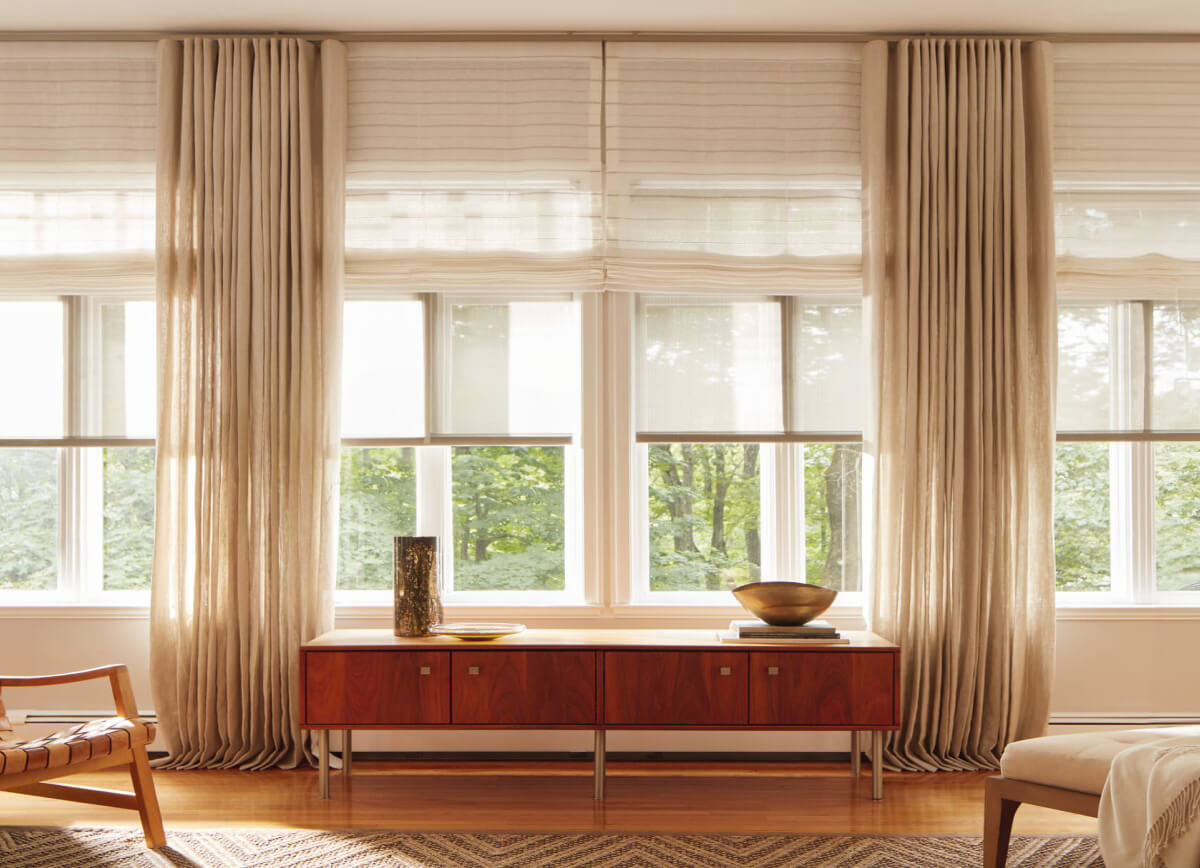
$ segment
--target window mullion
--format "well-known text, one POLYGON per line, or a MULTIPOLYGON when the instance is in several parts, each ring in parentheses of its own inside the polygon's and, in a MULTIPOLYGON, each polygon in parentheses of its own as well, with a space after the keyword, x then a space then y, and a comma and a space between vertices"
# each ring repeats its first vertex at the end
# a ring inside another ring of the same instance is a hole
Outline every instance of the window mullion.
POLYGON ((603 411, 607 421, 606 433, 607 445, 603 452, 608 495, 602 523, 608 553, 606 577, 610 602, 618 604, 630 602, 649 593, 649 567, 647 447, 635 443, 636 412, 633 398, 635 374, 635 348, 641 345, 635 333, 640 318, 635 316, 635 299, 628 293, 605 293, 605 375, 608 379, 603 395, 603 411))
POLYGON ((796 372, 794 371, 792 339, 797 307, 796 300, 790 296, 781 296, 779 300, 781 319, 781 345, 780 352, 781 374, 781 401, 783 428, 790 433, 798 427, 793 404, 793 378, 796 372))
POLYGON ((611 569, 611 552, 618 551, 612 543, 610 523, 604 519, 609 515, 611 491, 608 474, 607 447, 612 433, 605 428, 611 421, 603 403, 611 374, 604 363, 607 353, 603 295, 589 292, 579 300, 581 347, 580 372, 581 410, 579 450, 570 450, 577 457, 575 474, 568 474, 568 505, 574 508, 567 515, 567 541, 575 539, 576 562, 582 564, 583 597, 587 603, 606 605, 612 600, 611 569), (571 493, 572 478, 581 481, 571 493))
POLYGON ((1153 602, 1156 569, 1155 546, 1155 497, 1154 444, 1150 442, 1131 443, 1131 492, 1132 550, 1133 562, 1131 595, 1135 604, 1149 604, 1153 602))
POLYGON ((440 364, 444 361, 442 325, 442 305, 436 292, 421 294, 423 320, 425 357, 424 362, 425 403, 424 412, 424 435, 427 443, 434 433, 442 430, 443 410, 443 397, 439 389, 441 383, 447 380, 441 376, 440 364))
POLYGON ((451 493, 451 447, 420 447, 415 451, 416 473, 416 536, 436 536, 442 540, 441 565, 441 578, 444 590, 453 588, 453 503, 451 493))
POLYGON ((83 539, 86 522, 81 513, 81 481, 84 477, 81 466, 83 450, 79 448, 64 448, 59 450, 59 548, 58 589, 60 596, 69 601, 78 601, 82 595, 86 550, 83 539))
POLYGON ((1133 495, 1132 458, 1131 444, 1127 442, 1111 442, 1109 446, 1109 462, 1110 568, 1110 593, 1121 600, 1132 600, 1138 560, 1135 554, 1134 525, 1132 514, 1133 495))
MULTIPOLYGON (((90 594, 96 547, 102 544, 96 531, 94 512, 99 493, 88 449, 68 446, 60 451, 60 590, 67 599, 77 601, 90 594)), ((93 423, 98 403, 92 394, 93 385, 89 373, 98 370, 98 344, 91 300, 80 296, 64 297, 64 316, 65 431, 68 436, 82 436, 98 430, 93 423)))
POLYGON ((760 454, 763 458, 761 476, 763 482, 761 508, 761 515, 774 518, 762 522, 765 532, 771 534, 762 540, 764 576, 770 575, 802 581, 806 580, 805 546, 804 533, 805 524, 804 507, 804 465, 806 444, 801 443, 762 444, 760 454), (774 473, 770 472, 767 455, 773 457, 774 473), (770 569, 772 559, 774 570, 770 569))

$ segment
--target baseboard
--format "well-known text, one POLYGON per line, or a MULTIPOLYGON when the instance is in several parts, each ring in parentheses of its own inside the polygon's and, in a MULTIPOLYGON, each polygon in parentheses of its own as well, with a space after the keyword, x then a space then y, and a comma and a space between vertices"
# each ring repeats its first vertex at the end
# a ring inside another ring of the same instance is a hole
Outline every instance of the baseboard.
MULTIPOLYGON (((671 762, 786 763, 849 763, 849 752, 774 752, 626 751, 605 753, 608 762, 671 762)), ((550 762, 576 762, 592 760, 592 752, 534 751, 440 751, 418 752, 390 751, 354 751, 354 758, 359 761, 398 762, 518 762, 527 761, 550 762)))
POLYGON ((1049 723, 1050 727, 1097 727, 1131 728, 1165 726, 1200 725, 1200 712, 1193 711, 1183 712, 1120 712, 1090 711, 1072 712, 1052 712, 1049 723))
MULTIPOLYGON (((88 723, 99 719, 110 718, 115 715, 115 711, 40 710, 17 710, 8 711, 10 722, 15 726, 25 725, 36 726, 74 726, 88 723)), ((156 716, 152 713, 139 713, 139 718, 156 724, 156 716)))
MULTIPOLYGON (((1051 732, 1058 732, 1174 726, 1200 726, 1200 711, 1152 712, 1063 711, 1051 713, 1049 724, 1051 732)), ((802 761, 824 762, 848 755, 837 751, 739 753, 724 751, 703 752, 693 751, 668 752, 647 751, 643 752, 613 752, 609 756, 685 762, 689 757, 704 758, 719 761, 726 756, 732 760, 797 762, 802 761)), ((44 727, 59 729, 83 724, 99 719, 113 716, 114 711, 22 709, 12 709, 7 713, 13 725, 44 727)), ((492 755, 512 759, 528 758, 551 759, 560 754, 564 759, 578 755, 573 752, 497 751, 484 749, 480 751, 420 752, 378 751, 361 754, 367 757, 452 760, 458 757, 480 758, 492 755)), ((156 723, 154 712, 140 713, 141 719, 156 723)))

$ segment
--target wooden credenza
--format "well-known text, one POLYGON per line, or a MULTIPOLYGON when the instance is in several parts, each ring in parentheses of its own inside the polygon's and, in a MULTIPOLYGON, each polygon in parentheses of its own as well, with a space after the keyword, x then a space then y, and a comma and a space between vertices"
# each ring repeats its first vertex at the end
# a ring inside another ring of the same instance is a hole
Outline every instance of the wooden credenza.
POLYGON ((871 732, 872 798, 882 799, 881 732, 899 728, 899 648, 871 633, 848 633, 850 645, 721 644, 710 630, 534 630, 484 643, 443 637, 399 639, 386 630, 334 630, 301 647, 301 727, 320 732, 320 796, 329 797, 329 730, 343 730, 343 773, 351 773, 350 732, 356 729, 586 729, 595 731, 595 797, 603 799, 605 734, 609 730, 849 730, 853 774, 859 774, 860 732, 871 732))

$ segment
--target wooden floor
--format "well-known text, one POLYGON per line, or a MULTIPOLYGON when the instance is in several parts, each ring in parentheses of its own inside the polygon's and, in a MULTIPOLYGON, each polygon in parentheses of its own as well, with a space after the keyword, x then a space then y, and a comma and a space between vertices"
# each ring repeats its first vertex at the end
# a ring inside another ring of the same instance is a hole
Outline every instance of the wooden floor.
MULTIPOLYGON (((168 829, 217 829, 235 827, 490 831, 513 830, 577 832, 599 831, 950 834, 981 834, 984 773, 885 774, 884 802, 871 801, 869 770, 859 779, 851 778, 846 765, 823 763, 687 763, 609 762, 608 797, 602 804, 593 801, 590 762, 427 762, 409 763, 357 762, 350 779, 334 772, 331 800, 317 799, 315 771, 155 771, 155 781, 168 829)), ((0 792, 0 825, 134 826, 137 817, 131 812, 0 792)), ((1095 834, 1095 820, 1026 805, 1018 811, 1015 834, 1095 834)), ((72 783, 126 790, 129 780, 120 772, 104 772, 72 778, 72 783)))

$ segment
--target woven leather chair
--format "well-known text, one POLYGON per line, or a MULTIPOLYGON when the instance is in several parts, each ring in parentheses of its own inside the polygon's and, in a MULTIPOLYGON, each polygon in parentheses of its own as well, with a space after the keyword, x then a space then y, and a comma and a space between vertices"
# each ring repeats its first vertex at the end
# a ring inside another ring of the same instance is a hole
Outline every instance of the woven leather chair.
POLYGON ((23 677, 0 676, 0 688, 57 685, 107 677, 111 685, 117 716, 91 722, 54 735, 27 741, 16 740, 0 696, 0 789, 31 795, 137 810, 139 814, 147 846, 154 848, 165 846, 166 840, 147 755, 147 746, 154 738, 154 724, 139 719, 128 673, 125 665, 111 665, 83 671, 58 675, 23 677), (123 765, 128 766, 134 789, 133 793, 88 788, 45 782, 49 779, 123 765))

